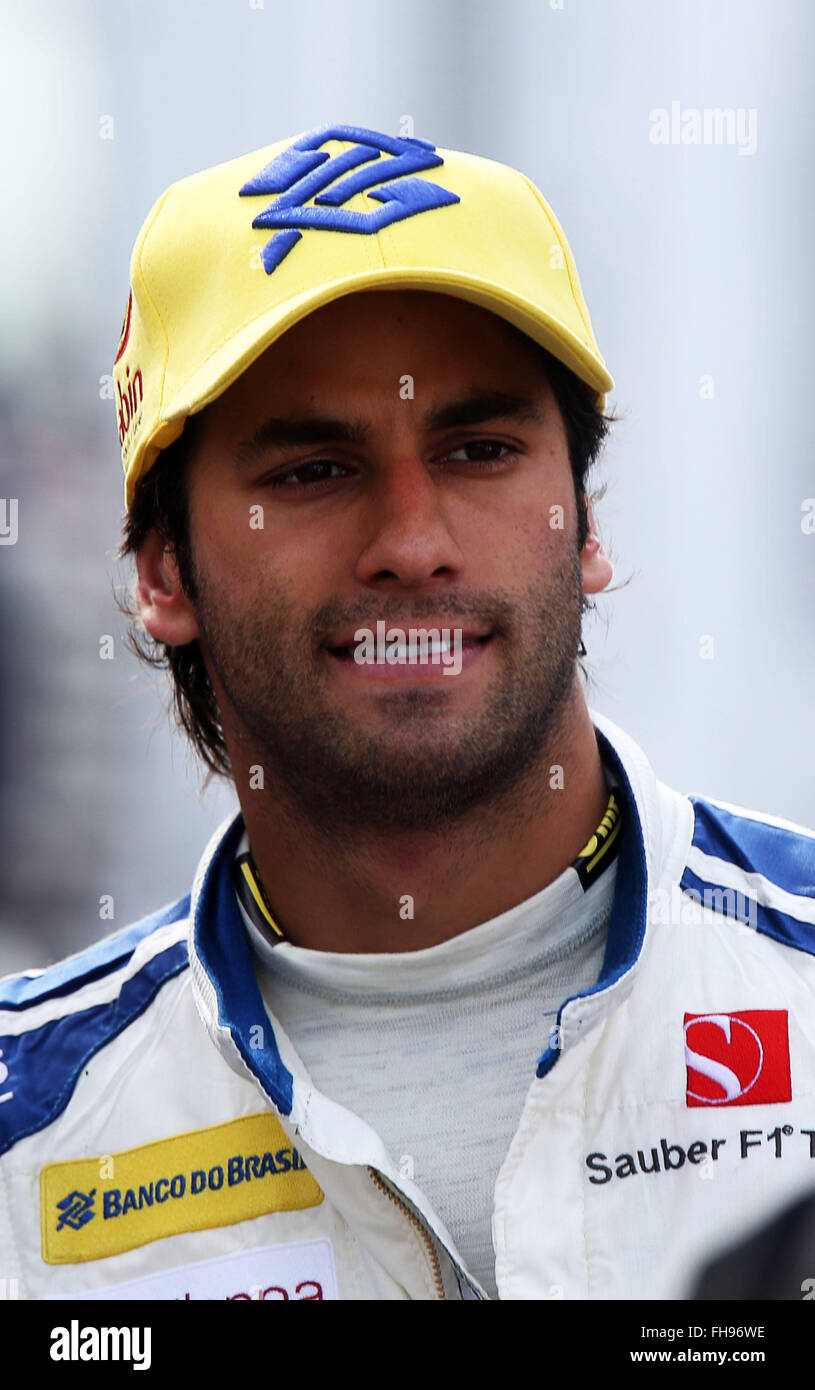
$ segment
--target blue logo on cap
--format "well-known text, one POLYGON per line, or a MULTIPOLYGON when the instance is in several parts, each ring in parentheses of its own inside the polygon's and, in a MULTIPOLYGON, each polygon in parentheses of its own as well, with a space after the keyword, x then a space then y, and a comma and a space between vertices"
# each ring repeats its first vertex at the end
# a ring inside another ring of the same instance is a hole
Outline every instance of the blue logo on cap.
POLYGON ((460 201, 459 196, 427 180, 414 178, 413 174, 444 164, 432 143, 414 138, 397 138, 359 127, 338 125, 321 127, 295 141, 240 189, 240 197, 278 195, 253 221, 252 227, 281 229, 264 245, 262 259, 267 274, 271 274, 301 238, 300 228, 371 234, 394 222, 460 201), (342 207, 351 197, 378 184, 382 186, 367 195, 383 205, 370 211, 350 211, 342 207), (331 140, 356 142, 352 148, 333 156, 320 147, 331 140), (357 168, 376 160, 374 168, 357 168), (313 197, 314 205, 304 206, 313 197))

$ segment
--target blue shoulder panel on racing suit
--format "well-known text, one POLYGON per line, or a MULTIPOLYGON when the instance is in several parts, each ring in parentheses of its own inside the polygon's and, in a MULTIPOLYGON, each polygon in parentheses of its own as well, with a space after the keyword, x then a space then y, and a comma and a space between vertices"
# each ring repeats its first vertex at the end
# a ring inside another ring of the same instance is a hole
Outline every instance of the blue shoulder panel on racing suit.
POLYGON ((84 1008, 79 997, 71 1009, 71 995, 77 995, 84 987, 124 969, 139 944, 161 928, 182 920, 189 914, 189 895, 39 974, 12 977, 0 983, 0 1010, 20 1015, 20 1026, 6 1034, 0 1021, 0 1141, 0 1155, 22 1139, 46 1127, 65 1109, 87 1061, 142 1014, 165 982, 189 966, 187 939, 170 943, 166 949, 146 958, 143 966, 111 987, 108 999, 84 1008), (61 1000, 57 1016, 42 1021, 38 1006, 61 1000), (30 1012, 30 1026, 24 1015, 30 1012))
POLYGON ((716 910, 739 921, 751 923, 758 932, 792 948, 815 955, 815 837, 793 827, 771 823, 732 811, 702 798, 689 797, 694 809, 693 851, 694 867, 685 866, 680 886, 706 904, 715 904, 716 910), (734 867, 735 872, 722 872, 717 860, 734 867))

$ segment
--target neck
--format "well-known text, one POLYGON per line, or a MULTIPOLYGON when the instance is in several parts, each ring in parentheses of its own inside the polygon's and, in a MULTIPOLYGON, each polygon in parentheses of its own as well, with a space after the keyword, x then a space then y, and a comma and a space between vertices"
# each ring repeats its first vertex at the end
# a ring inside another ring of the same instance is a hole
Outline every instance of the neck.
MULTIPOLYGON (((543 889, 573 862, 604 816, 608 795, 595 733, 579 686, 565 728, 559 728, 554 749, 545 750, 511 793, 436 831, 363 830, 351 845, 345 839, 339 851, 327 828, 310 823, 283 786, 271 785, 263 792, 249 792, 240 800, 253 857, 276 918, 291 943, 312 949, 349 953, 409 952, 436 945, 495 917, 543 889)), ((243 760, 232 757, 237 786, 248 786, 248 765, 263 758, 243 751, 243 760)))

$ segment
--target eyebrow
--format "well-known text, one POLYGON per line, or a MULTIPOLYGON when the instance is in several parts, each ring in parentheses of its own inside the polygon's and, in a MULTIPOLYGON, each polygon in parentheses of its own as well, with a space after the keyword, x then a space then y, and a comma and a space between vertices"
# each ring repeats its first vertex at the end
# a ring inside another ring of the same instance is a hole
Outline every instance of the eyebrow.
POLYGON ((540 407, 533 398, 496 391, 486 392, 474 390, 429 412, 425 419, 425 427, 430 431, 480 424, 493 419, 512 419, 518 421, 535 421, 541 419, 540 407))
MULTIPOLYGON (((251 436, 236 447, 233 457, 236 468, 256 464, 261 457, 274 450, 331 442, 363 444, 370 438, 371 426, 363 420, 326 416, 308 413, 301 416, 269 418, 251 436)), ((497 391, 483 391, 476 389, 432 409, 424 417, 424 428, 430 432, 476 425, 495 419, 509 419, 521 422, 538 421, 542 418, 540 406, 533 398, 497 391)))

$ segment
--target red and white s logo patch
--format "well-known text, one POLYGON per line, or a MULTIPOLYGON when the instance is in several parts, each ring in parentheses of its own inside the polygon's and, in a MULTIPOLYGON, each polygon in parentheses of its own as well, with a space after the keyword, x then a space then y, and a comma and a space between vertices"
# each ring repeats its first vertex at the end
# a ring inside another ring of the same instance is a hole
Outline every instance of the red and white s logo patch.
POLYGON ((791 1101, 791 1084, 788 1033, 788 1014, 786 1010, 747 1010, 733 1013, 684 1014, 685 1053, 687 1069, 686 1106, 753 1105, 791 1101))

